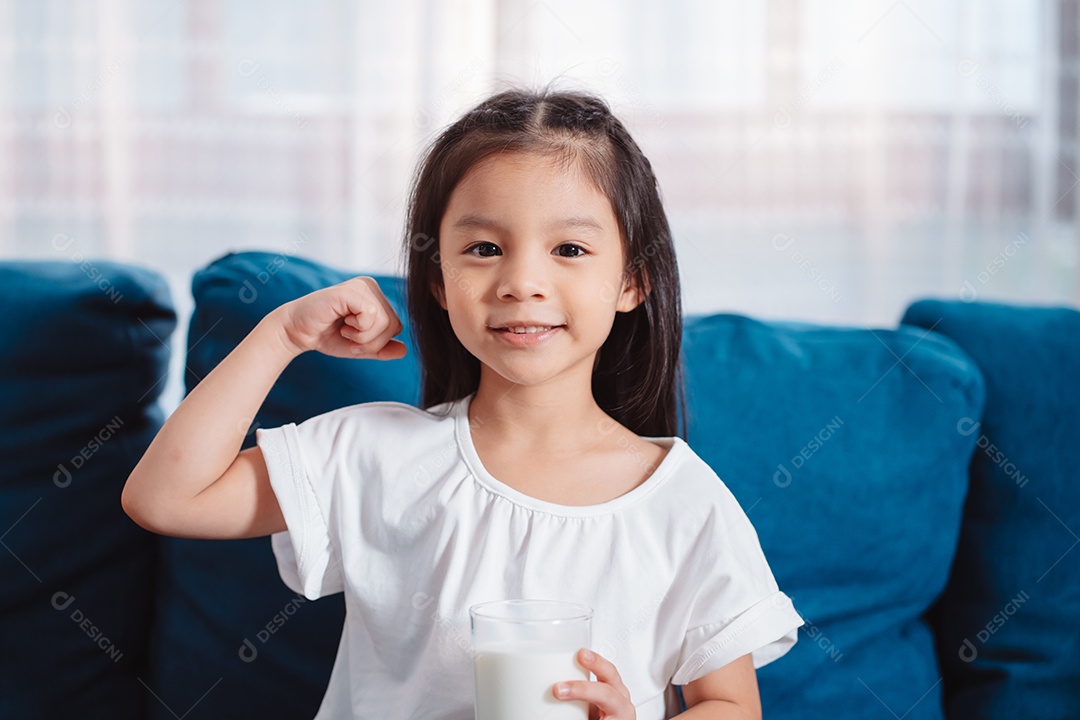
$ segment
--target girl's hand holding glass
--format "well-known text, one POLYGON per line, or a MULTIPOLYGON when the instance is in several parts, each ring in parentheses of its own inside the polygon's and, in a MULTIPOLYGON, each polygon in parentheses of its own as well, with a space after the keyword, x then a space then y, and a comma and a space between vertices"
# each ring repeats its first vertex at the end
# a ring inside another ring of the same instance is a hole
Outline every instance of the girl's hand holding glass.
POLYGON ((356 277, 339 284, 313 292, 277 308, 274 313, 280 324, 283 343, 297 354, 312 350, 334 357, 388 360, 398 359, 406 355, 406 347, 402 341, 391 339, 403 330, 402 323, 374 279, 367 277, 356 277))
POLYGON ((597 677, 597 681, 573 681, 556 683, 554 690, 555 697, 561 700, 576 700, 585 701, 590 704, 590 720, 636 720, 636 712, 630 698, 630 694, 613 663, 592 651, 582 648, 578 654, 578 661, 597 677))

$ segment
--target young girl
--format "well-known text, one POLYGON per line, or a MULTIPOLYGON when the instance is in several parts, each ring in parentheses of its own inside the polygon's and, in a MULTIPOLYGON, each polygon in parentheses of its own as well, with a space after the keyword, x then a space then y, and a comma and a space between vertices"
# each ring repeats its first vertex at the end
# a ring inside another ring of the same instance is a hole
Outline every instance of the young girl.
POLYGON ((271 312, 186 398, 165 424, 128 480, 122 499, 126 512, 148 530, 181 537, 240 538, 270 535, 283 581, 309 599, 344 591, 348 611, 336 662, 317 718, 473 718, 473 688, 468 607, 506 597, 583 602, 593 608, 593 647, 580 649, 578 659, 597 679, 556 684, 551 690, 560 700, 588 702, 595 718, 654 720, 679 713, 673 685, 681 685, 687 717, 742 718, 761 716, 755 669, 781 656, 794 644, 802 621, 775 581, 748 518, 720 479, 675 432, 681 316, 678 274, 670 232, 650 163, 602 100, 582 93, 504 91, 479 104, 441 134, 420 164, 412 192, 406 241, 408 308, 422 370, 422 408, 387 401, 353 405, 279 428, 257 430, 257 446, 238 453, 250 420, 289 361, 309 349, 340 357, 388 360, 403 357, 402 324, 372 278, 360 277, 297 299, 271 312))

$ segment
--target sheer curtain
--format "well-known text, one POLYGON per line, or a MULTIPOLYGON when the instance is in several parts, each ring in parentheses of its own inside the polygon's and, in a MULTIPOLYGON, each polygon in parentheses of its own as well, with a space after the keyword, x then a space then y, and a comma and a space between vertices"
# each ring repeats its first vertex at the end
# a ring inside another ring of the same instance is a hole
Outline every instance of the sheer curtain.
POLYGON ((396 262, 410 175, 423 148, 445 124, 481 97, 510 83, 541 85, 550 80, 603 93, 630 128, 656 168, 676 236, 687 312, 731 311, 767 317, 863 325, 894 325, 908 301, 921 296, 1076 304, 1080 298, 1077 252, 1078 132, 1078 0, 800 0, 631 2, 551 0, 404 0, 400 2, 136 0, 0 0, 0 254, 7 257, 106 258, 140 262, 167 274, 183 318, 189 313, 191 271, 229 250, 256 248, 317 259, 366 273, 401 272, 396 262))

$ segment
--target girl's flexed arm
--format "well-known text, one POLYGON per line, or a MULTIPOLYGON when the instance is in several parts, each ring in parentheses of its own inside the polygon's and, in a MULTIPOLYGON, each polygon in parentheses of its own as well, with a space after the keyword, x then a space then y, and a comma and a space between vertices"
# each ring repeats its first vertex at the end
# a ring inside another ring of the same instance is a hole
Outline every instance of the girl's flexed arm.
POLYGON ((219 539, 263 536, 287 529, 258 446, 239 452, 249 425, 280 374, 296 356, 311 349, 336 357, 394 359, 405 356, 405 345, 391 338, 402 331, 402 324, 373 279, 361 277, 309 294, 271 311, 239 345, 190 392, 164 424, 129 477, 120 498, 125 512, 144 528, 166 535, 219 539))

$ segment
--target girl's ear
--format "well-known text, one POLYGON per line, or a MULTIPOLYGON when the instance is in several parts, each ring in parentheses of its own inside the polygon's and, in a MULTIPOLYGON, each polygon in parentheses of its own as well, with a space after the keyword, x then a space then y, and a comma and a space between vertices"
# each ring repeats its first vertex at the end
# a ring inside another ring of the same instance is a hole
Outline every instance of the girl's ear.
POLYGON ((441 283, 433 283, 431 289, 432 293, 439 303, 443 310, 447 310, 447 307, 445 295, 445 290, 441 283))
POLYGON ((628 273, 624 278, 622 290, 618 299, 616 310, 620 312, 628 312, 636 308, 648 295, 651 291, 651 286, 646 275, 643 272, 644 280, 644 291, 639 287, 635 277, 632 273, 628 273))

